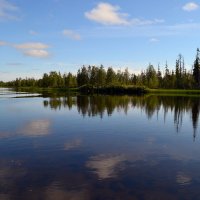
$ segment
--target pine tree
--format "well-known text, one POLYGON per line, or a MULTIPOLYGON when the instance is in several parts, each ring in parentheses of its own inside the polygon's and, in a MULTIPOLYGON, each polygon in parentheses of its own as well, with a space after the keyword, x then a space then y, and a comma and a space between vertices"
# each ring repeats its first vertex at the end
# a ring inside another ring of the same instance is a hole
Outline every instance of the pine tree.
POLYGON ((157 76, 158 80, 158 84, 159 88, 162 87, 162 74, 160 70, 160 65, 158 63, 157 76))
POLYGON ((196 58, 194 62, 193 72, 193 76, 195 81, 196 87, 198 87, 199 89, 200 85, 200 56, 199 58, 200 51, 198 48, 197 51, 196 58))
POLYGON ((109 67, 107 70, 106 79, 106 84, 113 84, 115 80, 116 76, 115 71, 111 68, 113 67, 109 67))

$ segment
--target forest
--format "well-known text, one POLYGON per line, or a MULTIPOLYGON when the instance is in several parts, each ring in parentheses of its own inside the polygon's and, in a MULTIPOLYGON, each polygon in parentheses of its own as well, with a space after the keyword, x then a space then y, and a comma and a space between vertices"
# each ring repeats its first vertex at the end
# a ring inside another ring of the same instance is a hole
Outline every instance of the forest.
POLYGON ((15 80, 7 82, 0 81, 0 87, 30 87, 53 88, 79 88, 83 86, 88 85, 95 88, 101 88, 109 86, 115 86, 128 87, 130 86, 145 87, 153 89, 200 89, 200 50, 197 48, 196 56, 191 70, 186 70, 185 64, 184 57, 180 54, 177 59, 173 70, 170 70, 167 61, 165 67, 161 70, 160 66, 155 67, 150 63, 147 68, 139 74, 130 73, 128 69, 115 71, 111 66, 105 69, 103 65, 99 66, 84 66, 78 70, 76 74, 73 74, 70 72, 62 74, 60 72, 52 71, 48 73, 44 73, 42 79, 26 78, 25 79, 19 78, 15 80))

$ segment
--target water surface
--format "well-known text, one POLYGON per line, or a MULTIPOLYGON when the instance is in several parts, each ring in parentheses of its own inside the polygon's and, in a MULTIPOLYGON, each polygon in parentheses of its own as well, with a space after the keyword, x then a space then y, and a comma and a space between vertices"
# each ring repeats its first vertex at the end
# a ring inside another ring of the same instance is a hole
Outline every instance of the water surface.
POLYGON ((0 89, 0 181, 0 199, 13 200, 17 199, 24 200, 29 199, 56 200, 124 199, 139 200, 200 199, 200 156, 199 119, 200 97, 165 96, 144 96, 140 97, 132 96, 67 96, 63 97, 53 96, 44 98, 35 94, 18 93, 7 89, 0 89))

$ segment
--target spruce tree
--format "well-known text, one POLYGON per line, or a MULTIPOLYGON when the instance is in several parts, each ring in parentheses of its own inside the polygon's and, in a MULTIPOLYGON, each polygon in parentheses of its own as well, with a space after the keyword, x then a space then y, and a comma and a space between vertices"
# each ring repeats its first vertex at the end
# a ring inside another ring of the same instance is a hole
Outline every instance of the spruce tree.
POLYGON ((200 51, 198 47, 197 51, 196 58, 194 62, 193 73, 193 75, 195 82, 196 85, 199 89, 200 85, 200 60, 199 55, 200 51))

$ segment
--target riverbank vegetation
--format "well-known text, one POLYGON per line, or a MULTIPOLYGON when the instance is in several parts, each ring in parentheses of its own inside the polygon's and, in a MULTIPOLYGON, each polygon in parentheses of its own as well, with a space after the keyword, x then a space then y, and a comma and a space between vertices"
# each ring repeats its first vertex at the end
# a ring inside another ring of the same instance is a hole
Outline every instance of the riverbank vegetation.
POLYGON ((52 71, 49 73, 44 73, 42 79, 27 78, 23 79, 18 77, 16 80, 8 82, 0 82, 0 86, 5 87, 15 87, 50 88, 55 88, 65 90, 69 90, 80 91, 89 93, 93 92, 102 93, 110 93, 108 94, 117 93, 135 93, 156 92, 155 88, 156 89, 161 92, 165 89, 173 91, 174 89, 185 90, 196 90, 196 94, 200 88, 200 52, 198 48, 194 62, 194 64, 190 70, 186 69, 184 59, 182 55, 179 55, 175 63, 174 70, 171 66, 169 70, 167 62, 163 70, 159 65, 157 69, 151 64, 143 71, 140 74, 130 73, 128 69, 115 71, 112 67, 108 67, 107 70, 102 66, 84 66, 78 70, 76 74, 73 74, 70 72, 62 74, 60 72, 52 71))

